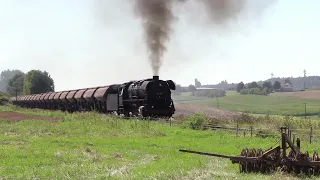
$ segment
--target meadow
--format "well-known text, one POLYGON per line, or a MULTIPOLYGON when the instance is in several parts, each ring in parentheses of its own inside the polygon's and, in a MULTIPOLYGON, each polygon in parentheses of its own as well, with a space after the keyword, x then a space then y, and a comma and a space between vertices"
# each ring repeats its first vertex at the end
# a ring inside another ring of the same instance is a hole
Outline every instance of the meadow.
POLYGON ((175 102, 186 102, 196 104, 200 104, 212 107, 217 108, 233 111, 248 113, 253 114, 263 114, 282 115, 301 116, 305 115, 305 102, 306 104, 306 111, 307 116, 320 116, 320 90, 319 93, 319 97, 309 97, 307 96, 304 98, 303 94, 309 92, 299 92, 302 96, 294 96, 292 92, 286 93, 273 93, 267 96, 255 95, 240 95, 233 91, 227 91, 227 95, 225 97, 215 98, 200 97, 190 96, 190 93, 184 93, 180 96, 173 96, 175 102))
POLYGON ((309 145, 307 132, 297 132, 302 138, 302 151, 320 151, 320 138, 317 134, 320 129, 320 123, 318 115, 320 100, 311 98, 291 97, 275 93, 268 96, 246 95, 239 95, 229 90, 226 97, 219 98, 219 102, 215 98, 197 97, 190 96, 190 93, 185 93, 181 96, 174 96, 175 103, 184 102, 204 105, 209 107, 244 112, 249 114, 240 119, 215 121, 216 124, 225 125, 233 125, 238 124, 242 127, 255 126, 253 137, 241 135, 237 138, 234 131, 216 130, 194 130, 190 128, 188 122, 200 117, 205 118, 200 115, 193 115, 174 120, 171 125, 163 121, 150 121, 134 119, 122 119, 118 117, 98 114, 93 112, 68 114, 56 111, 49 111, 33 109, 26 109, 13 106, 0 106, 0 112, 11 112, 22 113, 26 115, 24 120, 15 122, 10 121, 8 117, 0 117, 0 140, 2 145, 0 149, 0 178, 7 179, 30 179, 34 178, 43 179, 227 179, 296 179, 307 178, 301 174, 297 176, 279 172, 267 175, 257 174, 241 174, 237 164, 233 164, 227 159, 217 158, 178 152, 179 149, 187 149, 231 155, 238 155, 243 148, 261 148, 266 149, 274 145, 279 138, 278 129, 282 126, 287 126, 294 129, 307 129, 314 126, 313 143, 309 145), (52 121, 40 120, 30 115, 41 115, 45 117, 58 118, 60 121, 52 121), (309 116, 306 120, 301 117, 293 117, 304 115, 304 102, 307 102, 307 112, 309 116), (249 116, 260 117, 251 119, 249 116))
MULTIPOLYGON (((278 140, 278 136, 262 138, 257 136, 251 137, 235 137, 233 132, 224 131, 200 130, 193 130, 182 124, 173 123, 171 127, 168 123, 151 121, 143 121, 135 119, 121 119, 117 117, 102 115, 94 113, 81 113, 67 114, 55 111, 31 110, 9 106, 0 106, 0 112, 9 111, 55 117, 59 117, 61 121, 48 121, 32 119, 19 121, 14 123, 7 119, 0 119, 0 139, 1 143, 0 154, 0 178, 7 179, 29 179, 33 178, 44 179, 227 179, 296 179, 302 176, 294 176, 278 172, 270 175, 254 174, 240 174, 237 164, 233 164, 227 159, 215 158, 178 152, 179 149, 189 149, 233 155, 238 155, 243 147, 260 147, 264 149, 271 147, 278 140)), ((320 146, 313 144, 303 144, 303 149, 320 150, 320 146)))

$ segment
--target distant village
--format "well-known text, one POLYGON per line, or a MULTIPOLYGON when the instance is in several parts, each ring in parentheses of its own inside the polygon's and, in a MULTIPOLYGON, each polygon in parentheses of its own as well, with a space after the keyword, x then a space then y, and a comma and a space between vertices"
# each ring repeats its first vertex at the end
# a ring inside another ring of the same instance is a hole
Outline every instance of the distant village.
MULTIPOLYGON (((231 90, 235 90, 238 84, 234 83, 228 84, 226 80, 225 81, 221 81, 219 84, 213 85, 202 85, 200 81, 197 79, 195 79, 194 82, 194 86, 197 91, 206 90, 214 89, 231 90)), ((288 92, 299 91, 304 88, 295 87, 291 84, 290 83, 290 79, 289 82, 284 82, 286 81, 280 82, 281 86, 282 87, 278 90, 281 92, 288 92)), ((262 85, 262 80, 261 83, 262 85)))

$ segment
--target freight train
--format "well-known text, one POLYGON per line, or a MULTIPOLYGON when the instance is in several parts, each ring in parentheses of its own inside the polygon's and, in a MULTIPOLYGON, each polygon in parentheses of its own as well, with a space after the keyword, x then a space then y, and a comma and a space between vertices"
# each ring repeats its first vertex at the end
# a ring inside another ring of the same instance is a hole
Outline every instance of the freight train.
POLYGON ((114 84, 107 86, 103 86, 81 89, 71 90, 56 92, 51 92, 13 97, 11 97, 11 100, 14 105, 30 108, 35 108, 66 111, 70 112, 81 111, 97 111, 103 113, 115 113, 118 115, 148 117, 152 117, 171 118, 175 111, 174 104, 171 95, 171 90, 175 90, 176 86, 172 80, 160 80, 158 76, 153 76, 153 78, 136 81, 132 81, 121 84, 114 84))

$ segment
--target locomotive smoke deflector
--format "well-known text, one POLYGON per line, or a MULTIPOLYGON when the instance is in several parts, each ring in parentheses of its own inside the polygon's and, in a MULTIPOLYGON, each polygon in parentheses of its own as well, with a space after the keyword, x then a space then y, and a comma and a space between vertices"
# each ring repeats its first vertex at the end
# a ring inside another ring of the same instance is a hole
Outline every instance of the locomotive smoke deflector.
POLYGON ((159 80, 159 76, 153 76, 153 80, 159 80))
POLYGON ((168 80, 166 81, 168 85, 171 90, 176 90, 176 88, 175 84, 172 80, 168 80))

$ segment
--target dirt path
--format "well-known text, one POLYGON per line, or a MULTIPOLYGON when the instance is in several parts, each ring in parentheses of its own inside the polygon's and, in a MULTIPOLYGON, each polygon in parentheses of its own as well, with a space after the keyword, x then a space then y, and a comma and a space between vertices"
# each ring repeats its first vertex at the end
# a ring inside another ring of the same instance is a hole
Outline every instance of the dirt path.
POLYGON ((61 120, 57 117, 53 117, 37 115, 33 115, 21 113, 8 111, 0 111, 0 120, 3 119, 7 119, 13 122, 17 122, 23 120, 43 120, 52 121, 56 121, 61 120))
MULTIPOLYGON (((214 108, 203 105, 198 104, 186 103, 182 103, 178 102, 180 103, 175 103, 176 113, 175 111, 174 117, 176 117, 182 115, 184 116, 196 113, 201 113, 211 119, 223 120, 227 120, 234 119, 239 113, 214 108)), ((38 120, 57 121, 61 119, 57 117, 55 117, 36 115, 26 114, 17 112, 7 111, 0 111, 0 120, 3 119, 7 119, 13 122, 17 122, 23 120, 38 120)))
POLYGON ((205 106, 205 105, 186 103, 175 103, 175 105, 176 111, 174 116, 185 115, 187 115, 197 113, 201 113, 211 119, 224 120, 229 120, 234 119, 235 116, 239 115, 239 113, 229 111, 225 110, 218 109, 211 107, 205 106))

